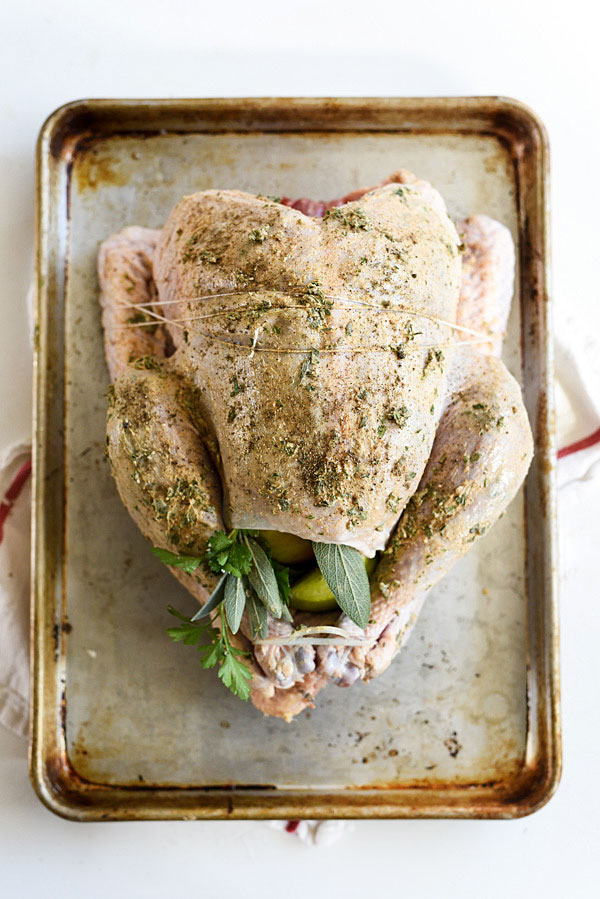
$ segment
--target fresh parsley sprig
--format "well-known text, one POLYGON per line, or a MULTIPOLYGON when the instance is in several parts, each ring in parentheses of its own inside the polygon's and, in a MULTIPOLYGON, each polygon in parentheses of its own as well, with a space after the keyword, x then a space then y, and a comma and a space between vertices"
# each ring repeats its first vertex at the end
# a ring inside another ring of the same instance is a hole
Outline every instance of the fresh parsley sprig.
MULTIPOLYGON (((161 562, 192 574, 204 560, 211 572, 223 575, 210 599, 192 620, 202 617, 223 601, 229 625, 233 634, 237 633, 249 595, 254 595, 274 618, 292 621, 288 606, 290 596, 289 569, 272 558, 269 549, 262 546, 256 539, 259 531, 253 530, 234 529, 229 534, 218 530, 209 538, 204 558, 196 556, 180 555, 155 547, 152 552, 161 562)), ((261 624, 260 631, 264 629, 263 617, 260 613, 261 624)), ((257 637, 257 630, 252 626, 253 638, 257 637)))
MULTIPOLYGON (((220 667, 218 673, 224 684, 235 694, 246 700, 250 693, 251 672, 241 659, 248 654, 234 647, 230 638, 238 632, 245 610, 253 640, 267 637, 269 615, 292 622, 292 617, 288 608, 291 594, 289 568, 272 558, 270 547, 257 541, 258 531, 235 529, 228 534, 219 530, 209 538, 205 557, 177 554, 155 547, 152 552, 163 563, 192 575, 202 563, 221 577, 209 599, 192 618, 187 618, 169 606, 169 611, 183 622, 182 626, 167 629, 171 638, 187 645, 197 645, 203 635, 209 635, 211 643, 200 645, 202 668, 220 667), (215 629, 213 614, 219 617, 221 629, 215 629), (207 617, 210 621, 200 624, 196 622, 207 617)), ((340 607, 352 621, 362 628, 368 626, 371 599, 369 582, 363 557, 356 549, 343 545, 312 542, 318 567, 340 607)))
POLYGON ((198 557, 183 555, 179 555, 163 549, 159 547, 153 547, 152 551, 156 558, 160 561, 169 566, 179 568, 188 573, 193 573, 201 563, 202 559, 198 557))
POLYGON ((232 647, 231 636, 238 632, 244 611, 247 611, 252 639, 266 638, 268 625, 268 613, 278 619, 292 620, 288 605, 290 597, 289 569, 272 558, 270 551, 257 541, 258 531, 237 529, 229 533, 217 531, 209 538, 205 557, 176 554, 154 546, 153 553, 163 563, 192 575, 203 562, 214 573, 221 576, 210 598, 192 618, 188 619, 171 608, 169 610, 184 622, 184 626, 169 629, 170 638, 195 646, 203 633, 220 633, 212 628, 212 624, 195 624, 198 620, 217 612, 221 622, 220 635, 203 656, 201 663, 204 667, 213 667, 219 662, 219 675, 225 685, 237 695, 247 699, 250 691, 240 681, 240 677, 251 679, 251 672, 239 659, 241 652, 232 647))
POLYGON ((231 636, 222 604, 218 614, 221 625, 220 630, 213 627, 212 621, 200 624, 183 615, 170 605, 167 610, 182 622, 181 626, 168 628, 168 635, 176 642, 181 642, 187 645, 197 645, 201 655, 200 662, 201 666, 206 669, 218 666, 218 676, 229 690, 246 702, 250 695, 250 684, 252 674, 248 666, 241 660, 250 654, 234 646, 231 641, 231 636), (201 638, 209 636, 210 643, 200 643, 201 638))
POLYGON ((228 573, 239 578, 248 574, 252 566, 252 557, 246 541, 246 535, 257 536, 257 531, 233 530, 229 535, 219 530, 209 538, 205 558, 209 568, 215 573, 228 573))
POLYGON ((347 545, 312 542, 312 544, 317 564, 324 578, 340 607, 353 622, 363 629, 367 627, 370 615, 371 597, 369 579, 366 572, 364 558, 358 550, 347 545))

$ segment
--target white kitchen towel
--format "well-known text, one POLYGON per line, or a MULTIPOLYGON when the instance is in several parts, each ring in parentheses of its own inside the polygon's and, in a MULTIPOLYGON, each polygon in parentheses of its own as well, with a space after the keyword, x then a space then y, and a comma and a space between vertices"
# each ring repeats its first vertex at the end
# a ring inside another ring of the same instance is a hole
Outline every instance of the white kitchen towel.
POLYGON ((584 330, 577 320, 568 319, 566 323, 561 323, 559 333, 568 335, 568 344, 558 339, 555 344, 557 433, 557 443, 559 448, 558 487, 562 489, 574 482, 584 481, 600 476, 600 355, 597 336, 593 330, 584 330))
POLYGON ((30 531, 30 482, 31 460, 29 447, 17 446, 9 450, 0 461, 0 723, 17 734, 27 737, 29 694, 29 581, 30 531))

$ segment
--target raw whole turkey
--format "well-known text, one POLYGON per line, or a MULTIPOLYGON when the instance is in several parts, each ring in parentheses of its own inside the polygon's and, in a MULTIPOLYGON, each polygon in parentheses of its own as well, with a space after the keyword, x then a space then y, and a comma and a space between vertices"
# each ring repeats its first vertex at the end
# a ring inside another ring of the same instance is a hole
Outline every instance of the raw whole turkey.
MULTIPOLYGON (((251 700, 263 713, 292 720, 330 680, 343 687, 381 675, 409 634, 428 591, 497 520, 522 484, 532 458, 532 437, 519 386, 499 358, 513 288, 514 248, 507 228, 480 214, 454 224, 438 191, 407 171, 398 171, 378 186, 328 203, 257 196, 235 190, 206 190, 181 199, 160 231, 130 226, 101 244, 98 263, 106 354, 112 384, 108 418, 108 454, 120 496, 141 531, 157 548, 202 557, 214 532, 247 529, 293 535, 307 541, 348 546, 377 561, 370 578, 371 612, 367 628, 360 628, 341 612, 292 611, 292 621, 269 618, 268 634, 280 642, 254 640, 245 615, 233 642, 250 653, 251 700), (320 623, 340 628, 355 640, 349 644, 284 643, 296 627, 320 623)), ((172 571, 201 604, 205 604, 219 577, 204 565, 192 572, 172 571)))

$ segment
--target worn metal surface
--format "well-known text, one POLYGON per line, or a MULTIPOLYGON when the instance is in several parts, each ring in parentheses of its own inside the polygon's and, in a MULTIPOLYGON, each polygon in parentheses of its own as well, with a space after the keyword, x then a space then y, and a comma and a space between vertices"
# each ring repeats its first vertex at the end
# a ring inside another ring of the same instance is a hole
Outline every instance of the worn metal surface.
POLYGON ((364 100, 88 101, 54 112, 40 134, 38 162, 38 299, 36 383, 31 775, 38 794, 54 811, 79 820, 105 818, 514 816, 533 811, 553 793, 560 771, 551 379, 547 284, 547 149, 542 126, 528 110, 509 100, 467 98, 446 100, 364 100), (536 439, 536 454, 526 487, 491 533, 478 543, 431 594, 409 644, 382 678, 344 691, 331 687, 291 725, 264 717, 223 690, 214 673, 200 670, 195 652, 167 640, 167 603, 191 612, 195 602, 153 557, 119 500, 104 458, 105 390, 107 385, 94 265, 99 242, 126 224, 160 227, 173 204, 185 193, 210 187, 234 187, 258 193, 331 197, 377 181, 398 167, 410 168, 439 187, 453 217, 482 211, 508 224, 518 245, 519 269, 504 358, 522 384, 536 439))

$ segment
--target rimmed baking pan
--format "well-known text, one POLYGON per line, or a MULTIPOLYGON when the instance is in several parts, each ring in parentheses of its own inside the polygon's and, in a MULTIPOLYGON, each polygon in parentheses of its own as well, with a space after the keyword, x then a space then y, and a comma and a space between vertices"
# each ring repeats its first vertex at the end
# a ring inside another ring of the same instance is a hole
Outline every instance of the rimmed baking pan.
POLYGON ((558 696, 552 356, 548 286, 548 148, 543 126, 524 105, 501 98, 369 99, 90 100, 71 103, 52 114, 41 131, 38 147, 37 222, 37 292, 33 546, 31 778, 40 797, 53 811, 73 819, 344 817, 514 817, 534 811, 552 794, 561 772, 558 696), (441 190, 453 218, 480 211, 498 218, 511 229, 518 249, 518 269, 504 360, 521 383, 535 438, 535 456, 525 487, 500 521, 432 592, 408 645, 381 679, 343 691, 330 686, 316 707, 290 724, 267 718, 228 694, 211 671, 201 671, 195 653, 167 640, 167 604, 193 611, 194 601, 153 557, 118 498, 104 455, 106 372, 97 297, 95 262, 99 242, 127 224, 161 227, 170 208, 185 193, 212 187, 237 188, 255 193, 328 198, 377 181, 399 167, 409 168, 441 190))

